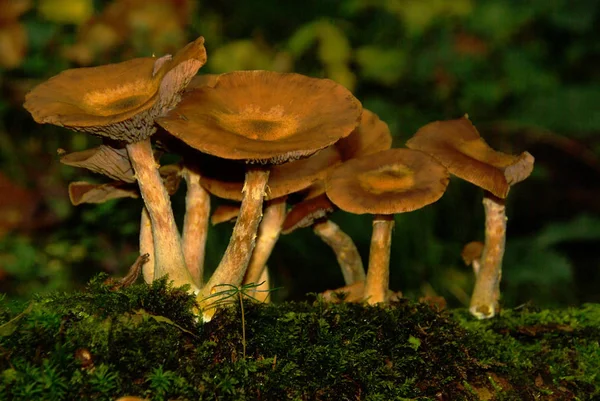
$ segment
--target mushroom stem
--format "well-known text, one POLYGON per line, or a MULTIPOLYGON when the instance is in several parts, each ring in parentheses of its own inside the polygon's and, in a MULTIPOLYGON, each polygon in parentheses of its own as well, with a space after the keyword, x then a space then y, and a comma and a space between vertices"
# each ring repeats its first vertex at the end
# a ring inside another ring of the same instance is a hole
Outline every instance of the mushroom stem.
POLYGON ((165 188, 158 170, 158 166, 155 160, 149 138, 137 142, 131 143, 126 146, 138 182, 139 188, 150 218, 154 249, 154 280, 168 274, 170 279, 177 286, 188 284, 192 285, 193 291, 197 290, 187 269, 176 224, 174 218, 168 193, 165 188))
POLYGON ((266 267, 266 263, 280 235, 286 215, 286 199, 281 197, 268 202, 265 208, 263 217, 258 228, 258 235, 256 239, 256 243, 243 281, 244 284, 259 283, 266 267))
POLYGON ((475 285, 470 305, 470 311, 476 318, 483 319, 493 317, 498 309, 498 304, 500 293, 499 287, 502 271, 502 262, 505 249, 506 224, 505 203, 504 199, 498 198, 486 191, 483 201, 485 212, 485 243, 482 256, 481 255, 479 271, 476 276, 475 285))
POLYGON ((196 285, 202 288, 204 264, 206 242, 207 238, 210 209, 210 197, 208 193, 200 184, 200 175, 196 172, 184 167, 182 174, 187 186, 186 199, 185 198, 186 208, 182 237, 182 246, 187 267, 196 285))
POLYGON ((373 304, 385 302, 389 286, 389 269, 392 234, 394 223, 393 215, 383 215, 379 214, 374 216, 373 223, 373 228, 369 258, 369 266, 366 277, 364 297, 369 304, 373 304))
POLYGON ((200 293, 198 297, 199 304, 203 312, 203 321, 210 321, 216 309, 215 304, 228 295, 220 297, 214 295, 220 290, 219 285, 227 284, 237 286, 241 284, 254 249, 259 224, 262 217, 262 207, 269 174, 269 170, 261 167, 250 167, 247 171, 244 186, 242 190, 244 194, 240 208, 240 212, 232 233, 229 244, 221 261, 209 280, 200 293))
POLYGON ((144 282, 148 284, 153 282, 155 265, 154 260, 154 247, 150 217, 146 208, 147 207, 143 207, 141 217, 139 241, 140 251, 140 255, 148 254, 149 255, 146 262, 142 265, 142 273, 144 282))
POLYGON ((356 282, 365 280, 365 273, 362 261, 359 253, 352 239, 335 223, 327 219, 323 219, 313 223, 313 231, 327 244, 331 247, 335 254, 338 262, 341 268, 344 279, 346 285, 350 285, 356 282))

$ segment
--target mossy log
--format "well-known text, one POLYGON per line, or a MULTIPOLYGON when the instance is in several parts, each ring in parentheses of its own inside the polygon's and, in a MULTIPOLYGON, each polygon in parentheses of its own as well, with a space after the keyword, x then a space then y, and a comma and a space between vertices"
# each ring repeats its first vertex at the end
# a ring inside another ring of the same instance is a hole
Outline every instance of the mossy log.
POLYGON ((330 304, 320 300, 310 303, 258 304, 232 291, 232 305, 220 311, 209 324, 197 323, 192 313, 195 299, 180 289, 173 289, 163 281, 116 290, 98 278, 83 292, 38 297, 27 305, 4 304, 0 313, 0 399, 55 400, 95 399, 110 400, 127 395, 156 400, 527 400, 588 400, 600 396, 600 305, 588 304, 578 308, 551 311, 528 308, 504 311, 492 320, 477 321, 466 310, 439 311, 430 306, 403 300, 386 307, 351 304, 330 304))

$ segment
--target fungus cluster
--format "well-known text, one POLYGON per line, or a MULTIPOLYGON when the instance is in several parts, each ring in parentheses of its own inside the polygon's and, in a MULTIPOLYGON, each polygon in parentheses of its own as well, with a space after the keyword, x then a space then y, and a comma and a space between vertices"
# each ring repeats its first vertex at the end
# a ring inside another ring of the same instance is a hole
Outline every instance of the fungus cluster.
POLYGON ((25 107, 37 122, 54 124, 100 136, 105 142, 97 148, 61 155, 61 163, 84 168, 114 180, 103 184, 72 182, 68 189, 73 204, 98 203, 121 197, 141 197, 144 203, 141 215, 140 255, 144 255, 143 275, 146 283, 166 275, 177 285, 188 285, 194 291, 204 320, 210 320, 220 299, 219 286, 268 282, 267 261, 281 233, 287 234, 301 227, 309 227, 330 246, 338 259, 350 301, 386 302, 395 295, 388 289, 391 241, 395 214, 416 210, 438 201, 445 191, 451 173, 485 188, 486 228, 485 244, 462 255, 475 269, 476 283, 471 310, 478 317, 492 317, 497 308, 505 230, 504 201, 511 185, 528 177, 534 160, 527 152, 515 157, 489 149, 468 119, 437 122, 424 127, 401 149, 391 149, 392 137, 386 124, 363 106, 348 90, 333 81, 295 74, 264 71, 239 71, 217 75, 195 75, 206 61, 203 37, 198 39, 172 56, 140 58, 105 66, 68 70, 38 86, 27 95, 25 107), (354 242, 328 216, 337 209, 356 214, 373 214, 373 229, 367 273, 354 242), (204 253, 210 217, 213 223, 236 220, 229 244, 213 275, 204 283, 204 253), (181 236, 176 226, 169 196, 176 192, 181 181, 186 183, 185 215, 181 236), (160 156, 164 150, 181 156, 178 165, 160 166, 160 156), (210 196, 237 202, 217 209, 210 216, 210 196))

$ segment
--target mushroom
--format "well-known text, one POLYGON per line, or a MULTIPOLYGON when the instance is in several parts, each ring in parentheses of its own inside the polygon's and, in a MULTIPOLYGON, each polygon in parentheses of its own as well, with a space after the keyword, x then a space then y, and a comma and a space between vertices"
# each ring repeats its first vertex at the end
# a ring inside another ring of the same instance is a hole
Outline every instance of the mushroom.
POLYGON ((221 204, 213 211, 211 216, 210 221, 213 226, 216 225, 227 222, 233 222, 238 218, 240 208, 239 205, 227 204, 221 204))
POLYGON ((77 152, 66 153, 60 157, 60 162, 66 165, 81 168, 85 168, 96 173, 103 175, 118 181, 122 181, 128 183, 135 183, 135 174, 125 148, 117 148, 103 144, 97 147, 77 152))
POLYGON ((332 221, 328 219, 328 215, 334 211, 335 207, 325 194, 318 190, 319 194, 313 197, 309 197, 301 202, 293 206, 286 218, 283 224, 282 232, 287 235, 299 228, 312 226, 314 233, 320 237, 334 252, 343 274, 344 280, 346 285, 351 285, 357 282, 362 282, 364 285, 365 273, 361 257, 352 238, 345 233, 339 226, 332 221))
MULTIPOLYGON (((325 182, 321 180, 310 187, 309 192, 303 201, 293 207, 285 221, 283 230, 284 234, 290 233, 297 228, 311 226, 316 234, 333 249, 343 274, 346 286, 351 285, 356 282, 365 280, 364 268, 360 256, 352 239, 336 224, 325 218, 334 211, 335 207, 325 195, 325 182)), ((380 120, 376 114, 363 108, 360 125, 348 136, 339 140, 334 146, 343 161, 381 151, 389 149, 392 143, 392 136, 386 123, 380 120)))
POLYGON ((71 203, 75 206, 86 203, 99 204, 113 199, 126 198, 137 198, 139 197, 137 189, 133 188, 125 183, 121 182, 114 182, 102 184, 95 184, 84 181, 76 181, 69 184, 68 190, 71 203))
MULTIPOLYGON (((323 179, 328 169, 340 162, 340 154, 334 147, 330 146, 309 157, 283 164, 273 166, 270 171, 268 189, 265 195, 266 204, 263 218, 259 226, 256 245, 243 280, 244 284, 256 283, 279 237, 286 215, 286 206, 285 199, 287 195, 303 190, 313 183, 323 179)), ((244 174, 242 165, 228 161, 212 159, 204 162, 201 184, 211 193, 224 199, 241 201, 244 174)))
POLYGON ((357 214, 369 213, 374 215, 369 261, 364 291, 364 296, 368 303, 373 304, 385 302, 388 294, 391 235, 394 224, 393 214, 412 211, 421 208, 438 200, 444 193, 449 180, 448 171, 432 157, 424 153, 407 149, 390 149, 346 161, 335 169, 326 180, 326 194, 336 206, 345 211, 357 214))
POLYGON ((483 251, 484 247, 484 243, 480 241, 473 241, 468 243, 464 246, 462 251, 461 256, 465 264, 468 266, 472 265, 473 270, 476 277, 480 271, 481 263, 481 258, 483 251))
POLYGON ((149 57, 133 59, 125 62, 97 67, 67 70, 39 85, 27 94, 24 106, 38 123, 48 123, 86 132, 124 142, 151 221, 155 254, 155 279, 167 274, 176 285, 192 284, 192 289, 197 290, 187 269, 169 198, 160 178, 149 138, 156 130, 153 120, 169 111, 180 99, 180 94, 200 67, 206 62, 205 40, 201 37, 186 46, 173 57, 169 55, 158 59, 149 57))
POLYGON ((527 178, 533 169, 534 157, 527 152, 515 156, 493 150, 482 138, 470 120, 467 116, 454 120, 433 122, 424 126, 406 143, 407 147, 423 151, 431 155, 447 167, 451 173, 484 189, 483 203, 485 211, 485 242, 483 252, 480 260, 481 266, 477 274, 469 311, 479 319, 490 318, 494 316, 499 307, 500 283, 505 246, 506 226, 505 201, 511 186, 527 178))
POLYGON ((220 284, 240 285, 242 281, 251 256, 262 212, 262 206, 270 170, 267 165, 283 163, 308 156, 350 134, 358 124, 362 110, 360 102, 346 89, 330 80, 313 78, 291 73, 280 73, 268 71, 241 71, 219 75, 214 86, 204 86, 187 93, 181 103, 165 117, 156 120, 170 133, 195 149, 221 158, 248 162, 246 169, 241 209, 229 243, 221 262, 201 292, 199 298, 205 320, 210 320, 215 308, 208 307, 206 298, 213 295, 220 284))
MULTIPOLYGON (((131 185, 135 180, 129 159, 126 153, 106 145, 102 145, 98 147, 89 149, 83 151, 64 154, 59 161, 64 164, 75 166, 106 175, 117 180, 113 182, 104 184, 92 184, 82 181, 70 183, 68 188, 70 201, 75 206, 85 203, 103 203, 109 200, 126 197, 139 198, 139 189, 131 185), (100 157, 109 155, 121 155, 118 157, 100 157)), ((150 219, 146 207, 142 207, 139 238, 140 248, 140 257, 143 256, 142 271, 145 283, 153 282, 154 274, 154 250, 153 238, 150 219)), ((177 191, 181 180, 180 167, 176 165, 167 165, 160 167, 159 172, 169 196, 177 191)))

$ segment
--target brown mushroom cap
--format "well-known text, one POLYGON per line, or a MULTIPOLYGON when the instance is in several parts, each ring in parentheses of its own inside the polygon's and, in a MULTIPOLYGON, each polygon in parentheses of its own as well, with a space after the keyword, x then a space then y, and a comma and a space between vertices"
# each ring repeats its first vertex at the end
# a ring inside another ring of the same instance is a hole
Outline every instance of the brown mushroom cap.
POLYGON ((67 165, 76 167, 85 168, 89 170, 106 176, 115 180, 131 183, 135 182, 134 172, 130 162, 129 157, 125 148, 118 149, 105 145, 101 145, 98 147, 92 148, 77 152, 68 153, 60 157, 60 162, 67 165))
POLYGON ((199 88, 205 86, 214 87, 220 74, 202 74, 194 76, 186 87, 184 92, 188 92, 199 88))
MULTIPOLYGON (((158 59, 150 57, 138 58, 119 63, 95 67, 71 69, 64 71, 33 89, 26 97, 25 108, 30 111, 36 122, 52 124, 89 132, 119 140, 133 142, 146 138, 148 129, 140 126, 141 122, 135 119, 143 117, 145 112, 157 105, 155 114, 161 113, 163 105, 157 104, 160 91, 165 90, 165 86, 177 85, 182 75, 181 69, 197 69, 207 61, 202 37, 184 47, 174 58, 167 56, 158 59), (172 82, 163 82, 168 73, 172 82), (124 122, 133 119, 124 127, 120 127, 124 122)), ((157 115, 151 115, 152 120, 157 115)))
POLYGON ((239 214, 240 210, 240 205, 222 204, 217 207, 213 212, 210 219, 212 226, 217 225, 226 222, 231 222, 236 220, 239 214))
MULTIPOLYGON (((118 181, 101 184, 97 184, 81 181, 71 182, 68 187, 70 202, 75 206, 86 203, 103 203, 109 200, 123 198, 139 198, 139 189, 129 181, 120 180, 118 181)), ((159 172, 168 194, 172 195, 176 193, 179 187, 181 180, 181 167, 178 165, 166 165, 160 167, 159 172)))
POLYGON ((78 181, 69 183, 68 191, 71 203, 75 206, 86 203, 98 204, 106 202, 113 199, 126 198, 139 198, 139 191, 135 187, 122 182, 116 182, 101 184, 95 184, 82 181, 78 181))
MULTIPOLYGON (((266 200, 274 199, 303 190, 318 181, 323 179, 331 167, 337 165, 341 160, 339 153, 334 147, 328 147, 319 151, 310 157, 275 166, 270 169, 268 188, 265 195, 266 200)), ((201 167, 201 185, 212 194, 221 198, 226 199, 241 201, 243 196, 242 191, 244 183, 244 177, 245 165, 225 160, 221 160, 214 158, 208 158, 201 167)))
POLYGON ((362 109, 360 102, 345 88, 331 80, 312 78, 298 74, 267 71, 239 71, 220 75, 214 87, 204 86, 187 93, 179 104, 165 117, 157 119, 158 123, 173 135, 197 150, 226 159, 244 160, 278 164, 310 155, 350 134, 359 123, 362 109))
POLYGON ((482 255, 484 247, 484 243, 480 241, 473 241, 466 244, 461 252, 461 256, 464 262, 467 266, 471 265, 475 261, 480 259, 482 255))
POLYGON ((392 214, 413 211, 436 201, 443 195, 449 180, 448 170, 432 157, 424 153, 408 149, 390 149, 347 161, 336 168, 326 180, 326 191, 327 195, 335 205, 348 212, 359 214, 392 214))
POLYGON ((282 227, 282 234, 288 234, 299 228, 307 227, 313 225, 316 220, 323 218, 333 212, 335 208, 333 204, 325 194, 323 194, 307 199, 293 206, 291 210, 287 214, 282 227))
POLYGON ((368 154, 384 150, 390 149, 392 144, 392 137, 388 125, 380 119, 375 113, 363 108, 363 112, 359 126, 348 136, 339 140, 334 146, 338 149, 342 156, 342 160, 346 160, 368 154))
POLYGON ((533 156, 527 152, 517 156, 507 154, 493 150, 481 137, 478 131, 466 116, 456 120, 438 121, 425 125, 406 143, 407 147, 425 152, 433 156, 449 169, 451 173, 488 191, 500 198, 506 198, 511 185, 523 180, 529 176, 533 168, 533 156))

